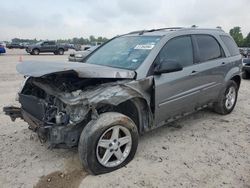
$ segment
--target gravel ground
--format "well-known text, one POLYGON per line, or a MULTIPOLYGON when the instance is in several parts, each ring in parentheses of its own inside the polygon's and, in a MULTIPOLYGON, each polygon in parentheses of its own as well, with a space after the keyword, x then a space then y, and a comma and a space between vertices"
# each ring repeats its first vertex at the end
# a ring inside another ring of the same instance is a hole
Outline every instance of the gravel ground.
MULTIPOLYGON (((22 187, 26 188, 33 187, 107 187, 218 187, 250 187, 250 116, 249 112, 250 108, 250 80, 243 80, 239 94, 238 102, 234 111, 229 115, 225 116, 221 116, 207 110, 201 111, 169 125, 159 128, 144 135, 140 138, 137 152, 134 159, 125 167, 112 173, 96 176, 88 175, 81 167, 78 159, 77 148, 69 149, 57 149, 49 150, 47 144, 41 144, 36 135, 27 129, 27 123, 20 120, 13 122, 0 111, 0 187, 22 187)), ((8 50, 6 55, 0 55, 0 108, 6 105, 15 104, 15 98, 17 90, 23 79, 21 75, 16 72, 15 67, 20 57, 24 61, 28 60, 45 61, 67 61, 67 55, 57 56, 48 54, 36 56, 25 54, 24 50, 8 50)))

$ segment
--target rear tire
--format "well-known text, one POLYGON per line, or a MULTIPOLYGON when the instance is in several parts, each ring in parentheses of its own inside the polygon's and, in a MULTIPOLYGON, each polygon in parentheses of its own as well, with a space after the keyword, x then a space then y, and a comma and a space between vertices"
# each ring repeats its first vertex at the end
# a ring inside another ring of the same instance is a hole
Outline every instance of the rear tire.
POLYGON ((134 122, 128 117, 122 114, 114 112, 108 112, 100 115, 98 119, 90 121, 83 130, 80 137, 78 148, 80 161, 85 169, 92 174, 101 174, 110 172, 120 168, 124 166, 132 160, 136 152, 138 144, 138 131, 136 126, 134 122))
POLYGON ((224 115, 228 114, 232 112, 236 104, 238 95, 238 91, 239 87, 236 83, 235 81, 231 80, 227 83, 226 87, 221 94, 218 100, 214 105, 214 111, 218 113, 219 114, 224 115))

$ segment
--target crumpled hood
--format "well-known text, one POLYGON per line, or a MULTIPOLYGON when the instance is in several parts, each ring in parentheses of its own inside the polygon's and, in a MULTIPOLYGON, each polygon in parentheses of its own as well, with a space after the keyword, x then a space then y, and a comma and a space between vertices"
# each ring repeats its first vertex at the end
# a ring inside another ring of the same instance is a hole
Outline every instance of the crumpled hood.
POLYGON ((24 75, 26 76, 39 77, 50 74, 55 73, 70 71, 73 71, 77 73, 80 78, 122 78, 133 79, 136 75, 134 71, 103 66, 92 64, 81 63, 75 62, 47 62, 33 61, 31 62, 22 62, 17 64, 16 68, 19 73, 24 75))

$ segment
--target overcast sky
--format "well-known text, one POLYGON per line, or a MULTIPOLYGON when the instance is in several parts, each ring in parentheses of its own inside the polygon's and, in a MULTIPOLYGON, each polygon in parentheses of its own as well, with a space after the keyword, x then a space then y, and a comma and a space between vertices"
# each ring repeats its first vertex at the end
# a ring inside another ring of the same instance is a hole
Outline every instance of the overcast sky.
POLYGON ((120 34, 135 30, 147 29, 163 27, 178 26, 183 26, 188 27, 195 24, 200 27, 213 27, 220 26, 227 32, 234 26, 241 26, 244 36, 250 31, 250 0, 105 0, 20 0, 2 0, 0 4, 0 12, 1 16, 0 25, 0 40, 9 40, 16 37, 23 38, 51 39, 80 37, 87 37, 90 35, 110 37, 120 34))

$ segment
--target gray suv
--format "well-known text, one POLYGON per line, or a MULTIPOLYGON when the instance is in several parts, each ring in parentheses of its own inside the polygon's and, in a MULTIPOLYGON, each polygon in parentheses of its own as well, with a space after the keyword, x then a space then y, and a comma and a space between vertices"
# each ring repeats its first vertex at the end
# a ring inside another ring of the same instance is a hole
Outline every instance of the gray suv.
POLYGON ((32 55, 39 55, 41 53, 54 53, 56 55, 63 55, 65 51, 68 51, 68 47, 65 45, 56 43, 55 41, 42 41, 35 44, 29 45, 26 48, 26 52, 31 54, 32 55))
POLYGON ((146 30, 134 32, 113 38, 91 54, 81 63, 24 62, 17 65, 17 71, 25 76, 25 80, 19 91, 18 99, 21 105, 20 107, 8 106, 3 109, 12 119, 21 118, 29 124, 29 128, 37 133, 42 142, 49 141, 51 147, 69 146, 68 147, 78 146, 80 160, 85 169, 94 174, 106 173, 117 169, 127 164, 135 155, 138 143, 138 135, 176 120, 201 109, 211 107, 216 112, 223 115, 229 114, 234 108, 237 100, 237 95, 241 81, 241 56, 233 39, 221 29, 173 28, 164 28, 162 29, 146 30))

